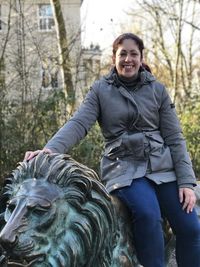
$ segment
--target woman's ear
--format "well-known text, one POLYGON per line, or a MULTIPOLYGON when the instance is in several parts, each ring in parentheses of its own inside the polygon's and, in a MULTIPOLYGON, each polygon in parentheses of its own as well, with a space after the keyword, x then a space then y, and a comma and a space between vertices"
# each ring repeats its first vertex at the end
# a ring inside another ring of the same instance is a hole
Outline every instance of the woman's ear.
POLYGON ((112 59, 112 63, 115 65, 116 58, 113 54, 112 59))

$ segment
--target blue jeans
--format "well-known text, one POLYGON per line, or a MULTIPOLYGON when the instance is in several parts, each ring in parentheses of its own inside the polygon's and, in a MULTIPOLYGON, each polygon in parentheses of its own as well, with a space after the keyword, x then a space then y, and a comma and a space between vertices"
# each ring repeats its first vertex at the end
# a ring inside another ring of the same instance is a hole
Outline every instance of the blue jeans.
POLYGON ((164 250, 164 240, 162 228, 162 219, 161 214, 166 217, 176 237, 176 258, 178 267, 200 267, 200 223, 195 210, 189 214, 182 210, 182 205, 179 201, 177 183, 173 182, 165 183, 158 185, 146 178, 134 179, 131 185, 114 191, 113 194, 119 197, 129 208, 133 216, 133 233, 135 246, 138 259, 144 267, 165 267, 164 250))

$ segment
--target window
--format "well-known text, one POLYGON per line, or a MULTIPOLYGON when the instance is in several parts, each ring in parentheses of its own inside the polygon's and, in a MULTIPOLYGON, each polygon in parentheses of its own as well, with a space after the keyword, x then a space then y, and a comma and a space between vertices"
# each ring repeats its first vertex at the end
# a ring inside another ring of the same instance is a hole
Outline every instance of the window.
POLYGON ((45 88, 49 88, 47 89, 54 88, 54 89, 58 88, 58 71, 52 72, 51 73, 48 69, 42 68, 42 87, 45 88))
POLYGON ((46 55, 48 56, 44 56, 43 60, 41 62, 41 84, 42 88, 53 89, 54 89, 58 88, 59 84, 59 66, 57 57, 46 55))
POLYGON ((56 73, 52 73, 51 76, 51 84, 52 88, 58 88, 58 72, 54 72, 56 73))
POLYGON ((48 71, 49 70, 47 70, 43 68, 42 69, 42 87, 45 88, 49 87, 50 83, 50 75, 48 71))
POLYGON ((40 5, 39 6, 39 29, 42 31, 49 31, 53 29, 55 25, 54 19, 53 16, 53 12, 51 6, 52 5, 46 4, 42 4, 40 5))

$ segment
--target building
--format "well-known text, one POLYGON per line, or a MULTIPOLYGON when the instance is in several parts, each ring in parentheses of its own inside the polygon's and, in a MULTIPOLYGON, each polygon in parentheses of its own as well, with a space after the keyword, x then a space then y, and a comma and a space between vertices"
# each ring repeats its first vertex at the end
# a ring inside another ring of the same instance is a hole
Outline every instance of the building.
MULTIPOLYGON (((9 1, 5 0, 0 0, 0 81, 1 89, 3 84, 6 91, 6 95, 14 100, 20 97, 24 101, 28 101, 39 94, 44 95, 50 90, 56 90, 64 87, 63 73, 61 66, 61 56, 57 33, 57 26, 54 19, 53 10, 49 0, 13 0, 9 1)), ((72 73, 74 87, 78 95, 80 94, 79 88, 88 86, 93 77, 94 70, 100 62, 101 52, 99 48, 90 47, 89 49, 82 49, 81 42, 81 30, 80 11, 82 0, 60 0, 61 7, 67 33, 68 43, 68 47, 70 58, 70 69, 72 73)))

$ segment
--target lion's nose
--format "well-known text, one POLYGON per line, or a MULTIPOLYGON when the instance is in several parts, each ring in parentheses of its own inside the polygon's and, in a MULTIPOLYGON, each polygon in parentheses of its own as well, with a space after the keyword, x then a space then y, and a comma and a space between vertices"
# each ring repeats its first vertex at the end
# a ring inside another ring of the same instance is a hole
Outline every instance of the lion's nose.
POLYGON ((3 228, 0 234, 0 244, 5 248, 7 248, 14 247, 18 241, 18 237, 16 233, 13 231, 9 231, 11 232, 6 231, 5 228, 3 228))

